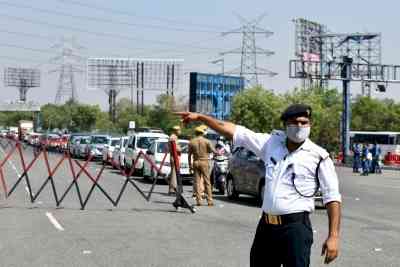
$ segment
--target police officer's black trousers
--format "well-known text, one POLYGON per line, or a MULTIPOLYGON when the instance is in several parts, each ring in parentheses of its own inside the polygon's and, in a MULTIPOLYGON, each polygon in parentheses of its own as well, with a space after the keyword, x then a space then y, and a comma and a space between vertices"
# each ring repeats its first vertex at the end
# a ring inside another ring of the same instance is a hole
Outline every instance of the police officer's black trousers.
POLYGON ((310 254, 313 241, 313 234, 310 220, 308 216, 304 216, 304 220, 283 225, 277 225, 267 224, 263 215, 257 227, 256 233, 250 254, 250 267, 279 267, 282 265, 285 267, 308 267, 310 264, 310 254))

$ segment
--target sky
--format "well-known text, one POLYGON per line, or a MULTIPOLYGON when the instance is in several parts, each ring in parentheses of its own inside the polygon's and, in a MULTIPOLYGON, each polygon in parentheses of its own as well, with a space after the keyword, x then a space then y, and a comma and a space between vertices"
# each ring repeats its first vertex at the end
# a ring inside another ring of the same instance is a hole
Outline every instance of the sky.
MULTIPOLYGON (((182 83, 177 94, 188 97, 189 93, 188 82, 190 72, 217 73, 221 71, 221 66, 209 62, 220 57, 218 53, 241 47, 241 34, 233 34, 224 36, 220 33, 241 27, 239 15, 251 21, 264 13, 268 14, 258 25, 275 33, 271 37, 257 36, 257 46, 274 51, 274 55, 270 57, 260 56, 257 59, 258 66, 277 72, 277 76, 260 78, 263 87, 278 93, 284 93, 301 84, 299 80, 291 80, 288 76, 288 61, 294 58, 294 18, 304 18, 324 24, 333 32, 382 32, 382 63, 387 64, 400 64, 398 45, 400 38, 398 27, 394 23, 398 17, 400 2, 393 0, 383 0, 378 3, 360 0, 345 0, 325 1, 305 0, 301 1, 285 0, 276 1, 256 0, 204 0, 200 1, 156 0, 139 1, 135 0, 37 0, 33 1, 13 0, 0 0, 0 72, 9 67, 32 67, 41 69, 41 87, 28 90, 28 99, 42 104, 54 102, 58 86, 59 72, 53 72, 61 66, 53 59, 60 55, 60 50, 55 47, 63 38, 73 38, 83 48, 76 52, 84 58, 78 65, 84 66, 86 57, 178 58, 184 60, 184 71, 183 78, 186 82, 182 83)), ((85 71, 74 74, 79 102, 91 104, 99 104, 105 111, 108 106, 108 98, 104 92, 86 89, 85 71)), ((18 88, 6 87, 0 81, 0 101, 9 101, 18 99, 18 88)), ((382 98, 392 98, 400 102, 400 86, 394 84, 389 86, 386 93, 373 93, 373 97, 382 98)), ((230 55, 225 58, 225 70, 236 69, 240 63, 240 55, 230 55)), ((157 92, 145 92, 145 103, 154 103, 157 92)), ((358 95, 360 91, 358 83, 351 83, 352 96, 358 95)), ((130 90, 121 91, 118 98, 130 96, 130 90)), ((341 84, 332 82, 330 86, 337 87, 341 92, 341 84)))

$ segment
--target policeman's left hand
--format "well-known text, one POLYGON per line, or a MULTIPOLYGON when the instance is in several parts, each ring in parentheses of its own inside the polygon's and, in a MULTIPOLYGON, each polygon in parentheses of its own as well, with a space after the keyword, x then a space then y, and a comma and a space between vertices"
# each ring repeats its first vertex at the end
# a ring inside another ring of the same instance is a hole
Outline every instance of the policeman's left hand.
POLYGON ((339 249, 339 238, 337 237, 328 237, 324 243, 322 247, 322 250, 321 255, 322 257, 325 253, 325 258, 324 263, 327 264, 328 264, 338 257, 339 249))

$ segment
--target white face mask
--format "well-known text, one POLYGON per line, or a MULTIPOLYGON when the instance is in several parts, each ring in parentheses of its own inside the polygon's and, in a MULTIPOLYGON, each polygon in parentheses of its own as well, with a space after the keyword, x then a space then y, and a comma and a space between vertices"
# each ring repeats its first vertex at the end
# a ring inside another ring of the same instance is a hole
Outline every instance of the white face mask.
POLYGON ((309 137, 310 133, 310 126, 306 127, 300 127, 296 125, 288 125, 286 131, 287 136, 292 142, 297 143, 301 143, 303 142, 309 137))

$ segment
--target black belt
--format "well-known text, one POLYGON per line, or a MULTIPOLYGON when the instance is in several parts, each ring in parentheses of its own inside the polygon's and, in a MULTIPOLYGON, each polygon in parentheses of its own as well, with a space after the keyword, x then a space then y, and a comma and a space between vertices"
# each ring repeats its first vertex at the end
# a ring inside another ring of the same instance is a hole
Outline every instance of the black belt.
POLYGON ((302 212, 289 214, 281 215, 273 215, 263 212, 262 218, 263 217, 266 224, 279 225, 284 225, 292 223, 300 222, 304 222, 309 219, 309 212, 302 212))

